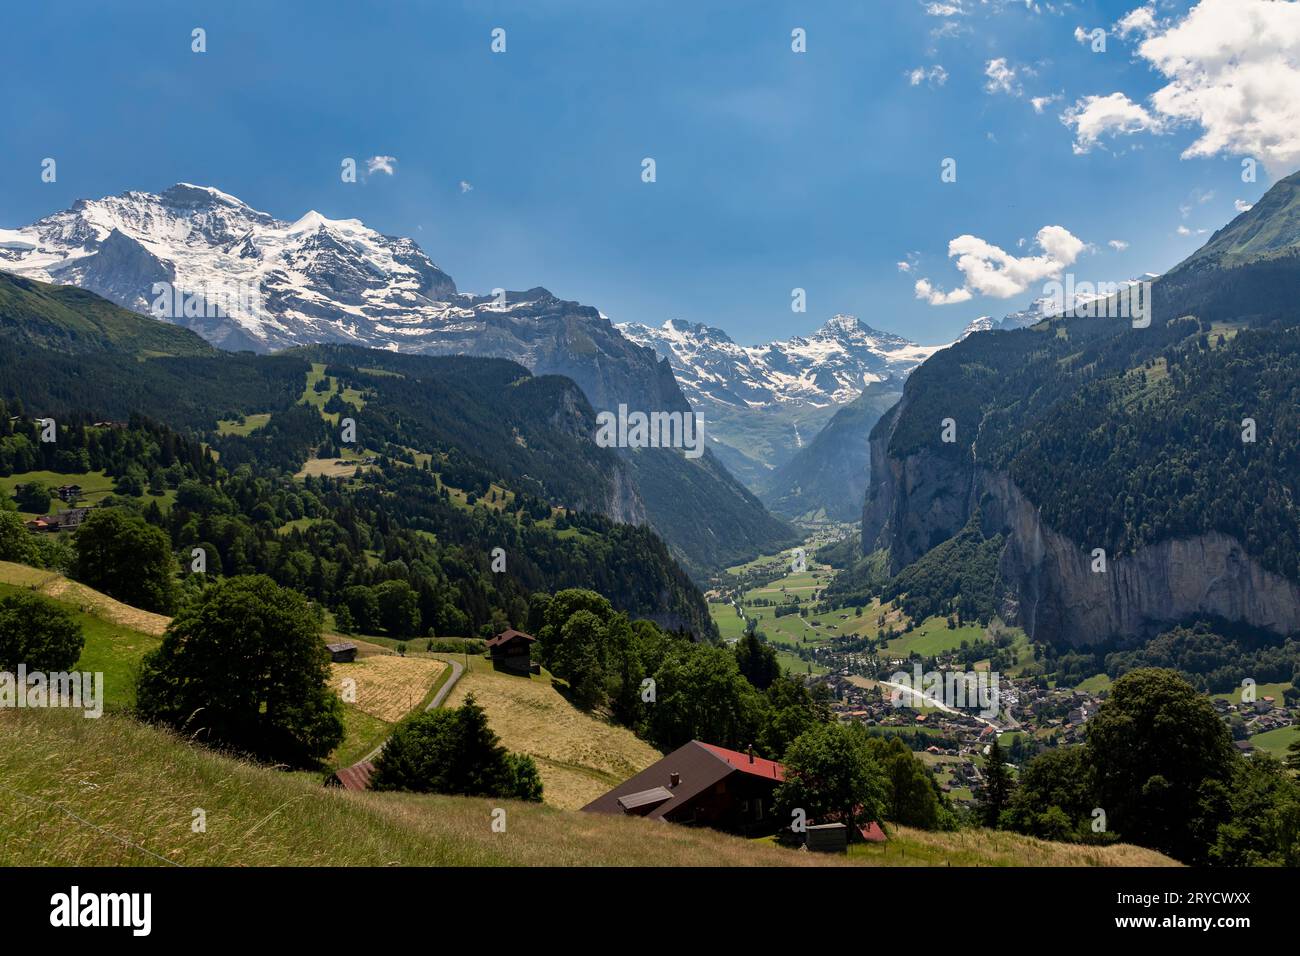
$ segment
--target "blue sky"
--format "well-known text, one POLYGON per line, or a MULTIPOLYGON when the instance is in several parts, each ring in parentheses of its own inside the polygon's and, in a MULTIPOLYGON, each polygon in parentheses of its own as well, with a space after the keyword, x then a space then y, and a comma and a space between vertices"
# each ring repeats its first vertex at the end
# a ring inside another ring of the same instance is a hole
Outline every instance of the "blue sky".
POLYGON ((1115 24, 1140 3, 970 0, 776 3, 463 2, 81 2, 7 6, 0 14, 0 55, 7 89, 0 103, 0 226, 19 226, 84 198, 187 181, 215 186, 285 220, 315 209, 332 218, 358 218, 384 233, 413 236, 465 291, 545 286, 557 295, 599 307, 614 320, 659 324, 673 317, 719 326, 743 344, 810 332, 838 311, 928 344, 947 341, 978 314, 1002 315, 1028 304, 1043 282, 1001 298, 1009 282, 964 274, 949 255, 949 241, 967 235, 1016 257, 1044 256, 1032 243, 1042 227, 1059 226, 1084 247, 1068 257, 1078 279, 1112 280, 1169 268, 1297 164, 1281 147, 1271 150, 1255 184, 1240 181, 1246 134, 1227 128, 1224 147, 1181 158, 1220 118, 1161 116, 1148 98, 1172 82, 1137 45, 1178 27, 1194 4, 1162 0, 1121 35, 1115 24), (394 172, 343 183, 340 161, 395 156, 394 172), (1118 117, 1079 112, 1084 97, 1122 94, 1118 117), (1108 29, 1105 54, 1074 38, 1077 27, 1108 29), (918 278, 942 294, 964 301, 938 306, 917 297, 918 278), (58 182, 39 180, 43 157, 58 159, 58 182), (194 27, 207 30, 207 53, 190 52, 194 27), (807 312, 791 312, 791 289, 807 290, 807 312), (940 182, 940 163, 957 159, 957 182, 940 182), (791 51, 791 29, 806 29, 807 53, 791 51), (655 158, 657 182, 641 182, 644 157, 655 158), (495 27, 506 30, 506 53, 489 49, 495 27))

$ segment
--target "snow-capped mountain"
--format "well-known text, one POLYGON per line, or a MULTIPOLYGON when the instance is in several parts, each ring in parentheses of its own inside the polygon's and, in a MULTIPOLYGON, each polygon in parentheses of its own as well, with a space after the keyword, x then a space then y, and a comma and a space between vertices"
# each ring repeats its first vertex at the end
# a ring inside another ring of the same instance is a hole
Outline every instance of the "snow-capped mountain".
POLYGON ((383 235, 354 219, 330 219, 313 210, 292 222, 279 220, 216 188, 180 183, 158 194, 134 191, 97 200, 79 200, 70 208, 21 228, 0 230, 0 268, 43 281, 81 286, 134 310, 186 326, 222 348, 264 351, 304 344, 338 342, 412 352, 481 354, 515 359, 539 374, 564 374, 576 380, 596 408, 609 408, 624 400, 646 410, 687 408, 667 364, 624 339, 596 309, 558 299, 543 288, 489 295, 466 294, 410 239, 383 235))
POLYGON ((781 405, 839 406, 854 400, 868 384, 902 378, 942 346, 922 346, 894 334, 876 331, 850 315, 836 315, 815 333, 757 346, 739 346, 724 331, 701 324, 671 319, 658 328, 636 323, 618 324, 619 330, 632 341, 652 348, 669 361, 686 396, 696 407, 763 408, 781 405))
MULTIPOLYGON (((186 326, 222 348, 266 351, 304 344, 341 343, 418 353, 479 355, 511 359, 539 374, 558 374, 575 380, 596 411, 626 405, 641 412, 690 410, 667 361, 624 337, 597 309, 555 297, 544 288, 484 295, 465 294, 411 239, 386 236, 353 219, 332 220, 312 210, 294 221, 279 220, 216 188, 180 183, 160 193, 136 192, 85 201, 22 228, 0 230, 0 269, 42 281, 82 286, 126 307, 186 326)), ((771 516, 711 455, 688 461, 675 449, 642 449, 624 455, 649 520, 688 568, 699 572, 786 545, 792 530, 771 516)))
MULTIPOLYGON (((694 408, 704 414, 711 446, 731 471, 768 503, 789 515, 841 513, 840 502, 811 501, 792 492, 782 470, 839 411, 870 389, 877 396, 898 396, 906 375, 943 346, 921 346, 897 335, 876 331, 850 315, 836 315, 814 333, 756 346, 740 346, 721 329, 672 319, 657 327, 631 323, 616 326, 631 341, 649 347, 670 364, 683 391, 694 408)), ((853 497, 851 489, 839 489, 844 496, 853 497)))

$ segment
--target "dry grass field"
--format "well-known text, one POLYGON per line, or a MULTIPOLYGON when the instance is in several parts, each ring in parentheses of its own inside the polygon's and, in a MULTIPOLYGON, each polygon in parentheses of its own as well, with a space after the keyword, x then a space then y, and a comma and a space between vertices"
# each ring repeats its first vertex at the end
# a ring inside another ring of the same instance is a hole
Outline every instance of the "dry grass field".
POLYGON ((309 775, 285 773, 240 762, 190 744, 169 733, 112 713, 93 721, 65 711, 0 710, 0 865, 246 865, 751 865, 820 866, 913 864, 924 853, 934 865, 957 865, 1161 865, 1169 862, 1157 853, 1119 846, 1100 852, 997 833, 926 834, 899 828, 888 853, 836 858, 809 854, 702 830, 641 820, 570 812, 547 806, 476 798, 327 791, 309 775), (491 832, 491 812, 498 807, 506 809, 506 833, 491 832), (206 832, 193 833, 194 810, 205 811, 206 832))
POLYGON ((28 588, 47 597, 75 607, 81 611, 138 632, 154 636, 161 636, 170 622, 170 618, 126 605, 86 586, 70 580, 56 572, 43 570, 9 562, 0 562, 0 582, 28 588))
POLYGON ((629 730, 603 721, 570 705, 545 676, 520 677, 498 673, 482 658, 470 658, 470 668, 449 695, 445 706, 459 707, 470 692, 487 713, 490 726, 508 750, 532 755, 542 778, 545 802, 566 809, 578 809, 660 758, 660 753, 629 730))
POLYGON ((294 477, 301 478, 308 476, 322 476, 334 478, 353 476, 358 468, 368 470, 375 466, 362 464, 358 459, 342 458, 309 458, 294 477))
POLYGON ((444 662, 427 658, 414 658, 377 654, 372 656, 359 657, 354 663, 331 663, 331 687, 341 694, 345 678, 355 681, 355 706, 363 712, 388 723, 394 723, 419 706, 428 694, 438 676, 448 665, 444 662))

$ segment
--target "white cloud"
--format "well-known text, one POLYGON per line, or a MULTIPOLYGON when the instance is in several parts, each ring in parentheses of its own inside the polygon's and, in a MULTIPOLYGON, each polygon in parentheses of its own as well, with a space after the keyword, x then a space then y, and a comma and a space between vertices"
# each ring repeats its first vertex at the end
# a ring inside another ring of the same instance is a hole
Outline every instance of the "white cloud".
POLYGON ((1184 158, 1210 156, 1223 152, 1256 156, 1277 175, 1290 171, 1300 164, 1300 3, 1268 0, 1201 0, 1178 25, 1145 38, 1137 51, 1171 81, 1151 96, 1154 109, 1176 120, 1197 123, 1204 132, 1183 154, 1184 158))
POLYGON ((1090 38, 1090 31, 1085 30, 1082 26, 1076 26, 1073 35, 1075 40, 1081 44, 1089 42, 1090 38))
POLYGON ((473 185, 465 180, 461 180, 459 184, 460 191, 463 193, 466 193, 473 190, 473 185))
POLYGON ((931 86, 941 86, 945 84, 948 78, 948 74, 945 68, 938 63, 928 68, 920 67, 904 72, 911 86, 918 86, 927 81, 931 86))
POLYGON ((395 166, 397 162, 396 157, 384 155, 377 155, 366 160, 367 170, 368 174, 382 173, 391 176, 395 175, 395 166))
POLYGON ((916 298, 926 301, 933 306, 955 304, 968 301, 972 298, 972 293, 964 288, 958 288, 948 293, 935 289, 927 279, 920 279, 914 284, 916 298))
POLYGON ((993 93, 1005 93, 1015 96, 1019 96, 1021 91, 1015 68, 1009 66, 1006 58, 997 58, 987 62, 985 70, 986 82, 984 87, 986 92, 993 93))
POLYGON ((1089 152, 1106 135, 1130 134, 1147 130, 1159 133, 1161 126, 1160 120, 1139 104, 1133 102, 1123 93, 1118 92, 1105 96, 1086 95, 1061 114, 1061 122, 1075 130, 1074 153, 1080 154, 1089 152))
POLYGON ((1111 239, 1107 244, 1116 251, 1122 252, 1129 248, 1129 242, 1122 240, 1111 239))
POLYGON ((1030 102, 1035 112, 1039 114, 1043 113, 1045 108, 1062 99, 1062 94, 1053 94, 1048 96, 1032 97, 1030 102))
POLYGON ((982 239, 968 234, 953 239, 949 244, 948 257, 955 257, 957 267, 964 275, 963 286, 946 293, 936 288, 925 278, 918 280, 915 285, 916 297, 936 306, 967 301, 977 294, 1006 299, 1022 293, 1034 285, 1059 276, 1063 270, 1075 262, 1085 248, 1084 242, 1059 225, 1048 225, 1039 230, 1034 240, 1042 251, 1040 255, 1017 257, 982 239))
POLYGON ((1157 30, 1154 3, 1134 9, 1120 19, 1116 24, 1116 31, 1121 38, 1126 38, 1132 33, 1139 33, 1144 36, 1149 36, 1157 30))
POLYGON ((962 5, 962 0, 938 0, 938 2, 929 2, 924 5, 925 14, 936 17, 948 17, 962 15, 966 13, 962 5))
POLYGON ((1234 203, 1234 207, 1239 213, 1248 211, 1253 208, 1253 204, 1237 198, 1234 203))
POLYGON ((1136 53, 1164 77, 1165 84, 1149 97, 1149 108, 1133 103, 1124 93, 1086 97, 1064 119, 1076 129, 1075 152, 1088 152, 1102 135, 1164 131, 1184 123, 1200 127, 1200 136, 1182 153, 1183 159, 1229 154, 1258 158, 1276 177, 1300 168, 1300 3, 1295 0, 1199 0, 1181 20, 1158 20, 1152 3, 1138 8, 1121 18, 1115 27, 1120 36, 1141 36, 1136 53))
POLYGON ((897 267, 900 272, 909 273, 912 269, 912 265, 909 261, 901 260, 897 262, 897 267))

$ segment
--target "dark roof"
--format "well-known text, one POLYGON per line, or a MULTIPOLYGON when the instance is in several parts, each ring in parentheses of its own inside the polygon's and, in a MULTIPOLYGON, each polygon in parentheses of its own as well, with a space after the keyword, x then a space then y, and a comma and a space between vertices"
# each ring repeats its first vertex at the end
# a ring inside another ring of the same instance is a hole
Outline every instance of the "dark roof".
POLYGON ((507 629, 500 634, 490 639, 486 643, 487 648, 494 647, 505 643, 516 638, 523 638, 531 642, 536 640, 536 638, 523 632, 513 629, 507 629))
POLYGON ((750 773, 775 783, 784 779, 781 764, 755 757, 752 766, 747 755, 692 740, 581 809, 585 811, 618 814, 652 803, 660 791, 666 791, 669 796, 644 815, 651 819, 664 819, 702 793, 737 771, 750 773), (672 774, 680 776, 675 787, 672 782, 672 774))
POLYGON ((349 650, 357 650, 357 645, 353 642, 344 642, 338 643, 327 644, 326 647, 331 653, 337 653, 349 650))
POLYGON ((327 780, 327 785, 336 785, 348 790, 365 790, 369 788, 370 779, 375 769, 373 764, 369 761, 363 761, 349 767, 338 770, 327 780))

